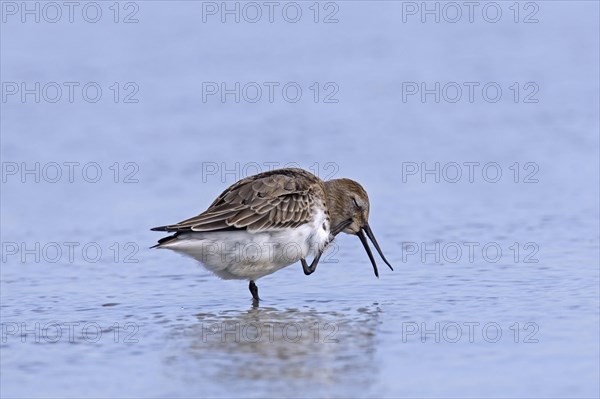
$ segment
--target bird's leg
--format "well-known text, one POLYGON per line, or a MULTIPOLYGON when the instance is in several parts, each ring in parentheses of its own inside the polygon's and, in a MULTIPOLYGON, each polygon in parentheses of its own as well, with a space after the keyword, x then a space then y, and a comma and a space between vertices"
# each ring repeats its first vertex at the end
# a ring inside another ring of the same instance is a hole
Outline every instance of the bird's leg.
POLYGON ((319 252, 315 257, 312 262, 309 266, 304 258, 301 259, 302 266, 304 271, 305 275, 309 275, 313 273, 316 269, 318 263, 323 252, 319 252))
POLYGON ((258 294, 258 288, 254 281, 252 279, 249 283, 249 289, 251 293, 253 298, 253 302, 256 304, 258 304, 259 300, 260 300, 258 294))
MULTIPOLYGON (((329 238, 326 243, 323 249, 319 251, 309 266, 307 263, 305 258, 301 258, 301 261, 305 275, 310 275, 315 271, 320 258, 327 247, 335 238, 335 234, 330 234, 329 238)), ((351 221, 350 222, 346 221, 339 225, 339 229, 336 234, 343 229, 349 225, 351 221)))

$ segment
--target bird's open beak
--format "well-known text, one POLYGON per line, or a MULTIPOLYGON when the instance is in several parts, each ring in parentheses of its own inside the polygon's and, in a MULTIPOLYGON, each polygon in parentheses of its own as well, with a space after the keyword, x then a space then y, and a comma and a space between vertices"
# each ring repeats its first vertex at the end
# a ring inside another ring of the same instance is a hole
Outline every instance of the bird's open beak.
POLYGON ((356 234, 361 241, 366 251, 373 266, 376 277, 379 277, 376 263, 367 241, 365 234, 371 241, 375 247, 381 257, 391 270, 393 270, 392 266, 387 260, 384 255, 376 240, 374 235, 370 227, 367 222, 356 234))

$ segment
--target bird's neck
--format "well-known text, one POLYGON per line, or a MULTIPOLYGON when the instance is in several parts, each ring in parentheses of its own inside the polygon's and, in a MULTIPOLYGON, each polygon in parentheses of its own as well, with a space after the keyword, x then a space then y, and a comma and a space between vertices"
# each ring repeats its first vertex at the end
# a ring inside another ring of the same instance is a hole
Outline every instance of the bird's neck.
POLYGON ((343 211, 344 205, 345 193, 342 187, 340 187, 338 180, 331 180, 324 183, 327 205, 329 212, 331 225, 335 226, 341 222, 342 222, 344 212, 343 211))

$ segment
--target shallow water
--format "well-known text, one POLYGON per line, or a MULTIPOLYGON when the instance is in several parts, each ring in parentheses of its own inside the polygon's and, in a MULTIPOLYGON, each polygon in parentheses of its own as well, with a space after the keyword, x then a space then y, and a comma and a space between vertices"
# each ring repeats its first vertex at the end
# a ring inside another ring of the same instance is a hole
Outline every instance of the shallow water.
MULTIPOLYGON (((113 10, 104 2, 101 22, 22 23, 8 14, 1 28, 2 82, 98 82, 104 93, 96 104, 78 97, 53 103, 6 95, 0 124, 2 136, 1 393, 3 397, 284 397, 453 397, 597 397, 599 366, 598 4, 594 2, 536 2, 538 23, 513 23, 511 3, 500 3, 504 17, 498 24, 483 20, 431 23, 401 12, 411 2, 337 2, 336 24, 313 23, 312 3, 300 3, 305 17, 299 22, 219 23, 219 15, 202 15, 202 2, 136 2, 138 24, 113 23, 113 10), (380 276, 377 280, 357 238, 341 235, 313 275, 306 277, 297 264, 258 281, 262 305, 253 309, 246 282, 217 280, 189 259, 170 252, 147 249, 163 236, 148 228, 181 220, 205 209, 219 192, 244 175, 291 163, 311 170, 324 178, 349 177, 363 183, 371 198, 371 225, 394 271, 379 261, 380 276), (297 82, 304 92, 295 104, 276 97, 273 102, 203 98, 202 82, 297 82), (499 102, 463 98, 455 103, 403 95, 403 82, 427 82, 430 88, 437 82, 496 82, 504 91, 499 102), (137 84, 136 103, 123 103, 127 81, 137 84), (328 81, 337 84, 336 103, 323 103, 328 81), (528 81, 537 84, 536 103, 523 103, 528 81), (420 171, 433 168, 439 162, 439 178, 420 171), (319 82, 319 102, 314 103, 312 83, 319 82), (515 104, 512 82, 519 82, 520 98, 515 104), (119 82, 119 101, 114 103, 112 83, 119 82), (39 162, 39 174, 22 174, 39 162), (54 180, 54 162, 58 163, 61 177, 54 180), (454 184, 457 164, 462 174, 454 184)), ((319 20, 336 8, 321 9, 319 20)), ((520 21, 534 9, 521 9, 520 21)), ((120 19, 134 10, 121 8, 120 19)))

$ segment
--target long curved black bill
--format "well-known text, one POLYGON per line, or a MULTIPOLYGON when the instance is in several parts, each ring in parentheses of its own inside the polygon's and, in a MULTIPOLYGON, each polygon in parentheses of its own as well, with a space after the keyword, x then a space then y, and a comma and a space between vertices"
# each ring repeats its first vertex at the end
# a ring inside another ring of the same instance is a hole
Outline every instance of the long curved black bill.
POLYGON ((355 234, 358 236, 362 243, 366 251, 373 266, 374 272, 377 278, 379 278, 377 266, 375 260, 368 244, 368 242, 362 230, 360 230, 355 234))
POLYGON ((381 257, 391 270, 393 271, 393 269, 391 265, 387 260, 384 255, 377 241, 376 240, 374 235, 370 227, 367 222, 363 228, 367 236, 371 241, 375 247, 381 257))

